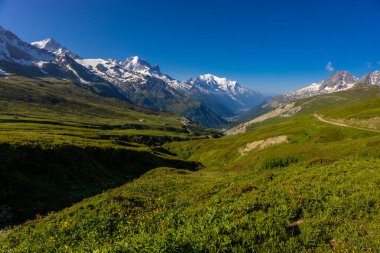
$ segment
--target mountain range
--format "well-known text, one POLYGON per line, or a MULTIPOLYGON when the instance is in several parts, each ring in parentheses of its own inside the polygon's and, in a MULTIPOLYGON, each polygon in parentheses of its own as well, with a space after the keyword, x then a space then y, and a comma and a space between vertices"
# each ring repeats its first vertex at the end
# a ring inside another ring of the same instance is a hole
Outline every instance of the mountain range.
POLYGON ((220 127, 237 117, 243 112, 266 101, 267 97, 257 92, 242 86, 238 82, 233 81, 210 74, 203 75, 186 81, 179 81, 162 72, 158 65, 152 66, 146 61, 137 56, 127 58, 123 61, 112 59, 84 59, 51 38, 31 43, 27 43, 8 30, 0 27, 0 75, 11 74, 36 77, 51 77, 75 81, 80 86, 103 96, 116 97, 156 111, 168 111, 183 115, 190 120, 208 127, 220 127))
POLYGON ((380 86, 380 71, 376 71, 367 74, 360 78, 356 77, 347 71, 337 71, 331 75, 328 79, 321 81, 322 82, 313 83, 303 88, 290 92, 282 94, 271 99, 263 107, 273 108, 288 102, 300 99, 318 95, 336 92, 347 90, 352 88, 357 84, 375 85, 380 86))
POLYGON ((122 61, 114 59, 86 59, 71 51, 52 38, 30 43, 23 41, 14 34, 4 28, 0 27, 0 76, 12 74, 33 77, 51 77, 74 81, 77 85, 102 96, 119 98, 140 106, 156 111, 167 111, 185 116, 189 120, 207 127, 213 127, 218 128, 226 126, 228 122, 243 118, 249 115, 256 115, 263 111, 280 106, 288 102, 317 95, 346 90, 351 88, 358 83, 370 85, 380 85, 380 71, 369 73, 359 78, 346 71, 339 71, 334 73, 327 79, 307 86, 298 90, 282 94, 271 99, 258 92, 243 86, 237 82, 210 74, 206 74, 184 81, 180 81, 162 72, 158 65, 153 65, 137 56, 129 57, 122 61))

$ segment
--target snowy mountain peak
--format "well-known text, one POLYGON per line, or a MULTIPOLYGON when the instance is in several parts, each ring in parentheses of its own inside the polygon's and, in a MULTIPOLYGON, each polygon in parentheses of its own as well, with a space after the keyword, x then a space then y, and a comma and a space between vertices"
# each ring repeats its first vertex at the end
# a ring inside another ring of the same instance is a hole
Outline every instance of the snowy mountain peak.
POLYGON ((80 57, 76 54, 64 47, 59 43, 55 40, 51 38, 46 38, 48 39, 40 40, 42 41, 33 42, 30 44, 40 49, 43 49, 48 51, 58 56, 62 56, 67 55, 74 59, 79 59, 80 57))
POLYGON ((361 78, 359 79, 358 83, 360 83, 372 85, 380 85, 380 71, 375 71, 371 73, 369 73, 365 75, 361 78))
POLYGON ((358 79, 349 72, 347 71, 340 71, 336 72, 332 75, 326 80, 321 83, 320 90, 324 90, 329 92, 334 91, 336 91, 348 89, 352 87, 357 83, 358 79))
POLYGON ((39 49, 19 39, 16 35, 2 27, 0 27, 0 59, 25 65, 30 65, 35 62, 42 61, 49 61, 54 60, 54 56, 50 53, 39 49))
POLYGON ((122 64, 124 69, 126 70, 147 74, 150 72, 159 70, 159 68, 160 67, 156 66, 154 68, 145 60, 144 60, 137 56, 127 58, 122 64))
MULTIPOLYGON (((280 95, 274 98, 267 103, 267 105, 274 107, 290 101, 293 101, 299 99, 318 95, 328 93, 336 92, 346 90, 352 88, 355 84, 359 82, 363 79, 362 83, 366 83, 373 82, 373 77, 368 74, 362 78, 360 80, 347 71, 339 71, 334 73, 327 79, 318 83, 313 83, 310 85, 300 89, 280 95)), ((379 85, 380 83, 380 73, 379 75, 379 85)))
POLYGON ((219 77, 211 74, 203 74, 205 75, 201 75, 197 78, 194 78, 189 81, 190 84, 194 86, 198 86, 204 89, 210 89, 215 91, 219 90, 226 91, 230 92, 234 94, 239 92, 241 88, 241 86, 236 81, 232 81, 226 78, 219 77))
POLYGON ((63 47, 58 43, 58 42, 51 38, 49 38, 39 41, 30 43, 32 44, 32 45, 37 47, 41 49, 44 49, 50 51, 56 51, 63 47))

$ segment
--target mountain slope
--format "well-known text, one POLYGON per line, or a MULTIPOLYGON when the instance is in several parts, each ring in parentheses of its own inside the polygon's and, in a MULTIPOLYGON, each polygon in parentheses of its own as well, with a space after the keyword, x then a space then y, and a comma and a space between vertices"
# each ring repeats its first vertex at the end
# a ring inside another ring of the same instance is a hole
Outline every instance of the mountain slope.
MULTIPOLYGON (((7 73, 29 77, 52 77, 60 79, 66 79, 74 81, 78 85, 103 96, 119 98, 133 102, 138 105, 143 106, 159 111, 171 111, 179 114, 192 111, 197 112, 196 108, 202 106, 199 102, 185 97, 181 92, 176 89, 179 85, 177 81, 165 75, 160 73, 158 67, 151 67, 145 62, 136 58, 131 58, 120 64, 120 69, 126 69, 121 78, 130 77, 121 81, 108 73, 100 76, 99 71, 93 71, 86 66, 82 66, 80 57, 62 46, 56 41, 49 39, 29 44, 21 40, 17 36, 1 27, 0 34, 0 65, 1 73, 7 73)), ((218 127, 226 123, 217 115, 209 110, 210 119, 203 118, 202 121, 206 126, 213 127, 218 127)), ((190 115, 194 118, 200 118, 194 115, 190 115)))
MULTIPOLYGON (((119 61, 112 59, 83 59, 76 55, 74 56, 75 61, 86 68, 92 73, 113 84, 120 92, 125 97, 136 104, 156 110, 165 110, 170 111, 188 116, 191 112, 203 112, 199 115, 190 115, 192 120, 210 115, 209 119, 206 118, 196 121, 207 126, 216 127, 224 125, 226 122, 222 118, 232 117, 262 102, 265 98, 259 93, 249 89, 242 87, 236 82, 214 76, 209 74, 192 79, 186 82, 181 82, 161 72, 158 65, 152 66, 146 61, 136 56, 128 58, 123 61, 119 61), (215 88, 215 85, 219 85, 219 88, 215 88)), ((74 54, 51 39, 32 43, 32 44, 49 51, 59 56, 66 52, 74 54)))
MULTIPOLYGON (((332 93, 323 93, 323 94, 301 99, 291 102, 286 102, 272 109, 267 108, 261 115, 258 115, 226 131, 225 134, 230 135, 234 135, 243 133, 266 123, 286 121, 288 119, 300 115, 319 113, 328 110, 334 111, 334 109, 355 107, 355 106, 363 101, 372 98, 380 97, 380 87, 376 85, 357 84, 352 88, 350 89, 332 93)), ((371 109, 370 105, 367 109, 371 109)), ((364 111, 364 108, 360 108, 364 111)))
POLYGON ((256 252, 311 252, 350 251, 368 252, 375 251, 380 245, 378 223, 380 218, 378 182, 380 178, 379 144, 380 134, 335 126, 321 122, 311 115, 301 115, 277 124, 271 124, 240 136, 166 144, 164 148, 181 158, 202 163, 205 167, 201 170, 192 172, 165 167, 153 170, 132 182, 82 201, 66 209, 4 232, 0 239, 0 250, 21 252, 25 249, 36 252, 60 250, 65 251, 76 251, 97 250, 101 252, 126 251, 173 252, 249 251, 256 252), (285 135, 288 141, 275 143, 274 138, 285 135), (258 147, 257 143, 268 143, 258 147))
POLYGON ((358 82, 359 83, 367 84, 372 85, 380 85, 380 71, 374 71, 376 72, 369 73, 360 78, 358 82))
POLYGON ((376 71, 372 73, 369 73, 360 78, 357 78, 347 71, 339 71, 332 74, 328 79, 318 83, 314 83, 310 85, 295 91, 286 93, 278 96, 272 99, 268 102, 267 107, 272 108, 285 103, 299 99, 310 97, 323 94, 342 91, 350 89, 356 84, 360 83, 370 85, 380 85, 380 72, 376 71))
POLYGON ((35 42, 33 42, 30 44, 38 48, 46 50, 56 55, 67 55, 73 59, 79 59, 80 57, 76 54, 70 51, 66 48, 60 45, 58 42, 51 38, 48 38, 41 41, 35 42))
MULTIPOLYGON (((74 54, 74 58, 68 56, 73 54, 58 43, 50 39, 31 43, 41 48, 47 50, 56 55, 59 60, 60 65, 68 69, 78 77, 80 82, 86 84, 96 82, 105 82, 112 84, 113 90, 117 91, 117 96, 128 100, 138 105, 158 111, 169 111, 184 115, 195 122, 202 124, 208 127, 220 127, 227 123, 222 117, 204 106, 188 94, 189 87, 185 84, 180 82, 161 72, 159 66, 151 66, 147 61, 143 60, 136 56, 128 58, 124 61, 97 59, 83 59, 74 54)), ((95 86, 97 91, 103 87, 95 86)), ((105 90, 100 94, 106 94, 105 90)))
POLYGON ((156 147, 170 141, 181 141, 196 138, 207 138, 217 134, 191 123, 180 116, 167 113, 159 113, 148 110, 118 99, 101 97, 69 81, 50 78, 28 78, 11 75, 6 78, 0 78, 0 156, 1 160, 0 169, 0 229, 8 225, 21 223, 38 215, 62 209, 82 199, 119 185, 139 176, 151 169, 161 166, 168 166, 186 169, 196 169, 198 165, 182 161, 171 154, 156 147))
POLYGON ((190 93, 195 97, 202 101, 206 105, 213 110, 224 117, 231 117, 236 116, 244 111, 248 110, 261 103, 266 99, 263 95, 250 89, 243 87, 235 81, 228 80, 227 78, 221 78, 210 74, 207 74, 191 79, 186 82, 191 88, 190 93))
POLYGON ((1 27, 0 28, 0 60, 5 60, 14 62, 25 65, 30 65, 34 62, 39 61, 50 61, 54 60, 54 55, 44 50, 41 50, 21 40, 16 36, 12 33, 1 27))
POLYGON ((23 41, 11 32, 1 27, 0 28, 0 68, 7 73, 12 74, 30 77, 54 77, 60 79, 66 79, 74 81, 79 85, 99 94, 106 96, 117 97, 121 97, 118 91, 109 83, 98 76, 94 75, 85 68, 74 61, 69 55, 76 55, 71 53, 66 49, 57 47, 61 46, 56 42, 52 40, 45 40, 43 43, 35 44, 41 47, 41 49, 23 41), (41 46, 42 44, 54 52, 50 52, 41 46), (59 52, 59 54, 54 54, 59 52))

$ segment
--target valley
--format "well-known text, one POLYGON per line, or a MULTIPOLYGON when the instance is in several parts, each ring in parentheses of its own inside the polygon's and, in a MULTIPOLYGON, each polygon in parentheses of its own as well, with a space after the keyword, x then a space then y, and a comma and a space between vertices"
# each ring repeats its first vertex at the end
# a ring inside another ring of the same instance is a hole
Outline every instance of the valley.
POLYGON ((337 71, 324 81, 271 98, 228 79, 206 74, 184 81, 176 80, 137 56, 124 60, 83 58, 51 39, 28 43, 0 26, 0 252, 10 253, 39 252, 350 252, 376 252, 380 247, 380 93, 378 70, 358 78, 346 71, 337 71))
MULTIPOLYGON (((380 218, 378 196, 380 137, 378 132, 331 124, 318 120, 313 113, 336 119, 347 117, 343 112, 352 106, 365 109, 350 110, 357 118, 376 117, 379 106, 377 92, 366 93, 367 87, 359 87, 355 94, 362 94, 354 104, 339 103, 335 108, 326 109, 313 99, 327 101, 327 97, 315 97, 298 113, 284 117, 278 116, 264 120, 242 134, 219 138, 209 138, 213 133, 206 129, 194 125, 190 134, 176 115, 160 114, 113 99, 98 97, 66 81, 11 77, 1 80, 2 93, 1 132, 2 224, 20 223, 27 219, 27 223, 1 230, 0 236, 0 250, 4 252, 49 252, 53 251, 78 252, 96 249, 102 252, 123 251, 238 251, 242 247, 254 251, 288 252, 345 250, 366 251, 379 247, 378 224, 380 218), (148 142, 136 137, 142 135, 163 140, 148 142), (70 92, 70 97, 60 98, 60 89, 70 92), (27 94, 12 89, 28 90, 27 94)), ((333 98, 354 96, 353 91, 335 93, 333 98)))

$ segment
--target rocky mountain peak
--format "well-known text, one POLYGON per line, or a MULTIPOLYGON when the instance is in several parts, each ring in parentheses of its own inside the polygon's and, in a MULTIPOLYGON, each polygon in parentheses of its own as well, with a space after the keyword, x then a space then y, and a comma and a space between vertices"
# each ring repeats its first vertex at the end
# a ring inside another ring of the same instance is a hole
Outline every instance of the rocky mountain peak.
POLYGON ((157 65, 153 67, 145 60, 140 58, 139 56, 134 56, 127 58, 123 63, 122 61, 122 65, 125 70, 143 73, 146 74, 153 71, 160 72, 160 68, 157 65))
POLYGON ((331 91, 336 91, 350 88, 355 84, 357 83, 358 79, 349 72, 347 71, 338 71, 333 74, 326 80, 321 83, 320 90, 331 91))
POLYGON ((79 59, 80 57, 76 54, 72 52, 66 48, 61 45, 60 43, 55 40, 51 38, 49 38, 39 41, 33 42, 30 44, 40 49, 43 49, 48 51, 58 56, 68 55, 69 56, 74 59, 79 59))

